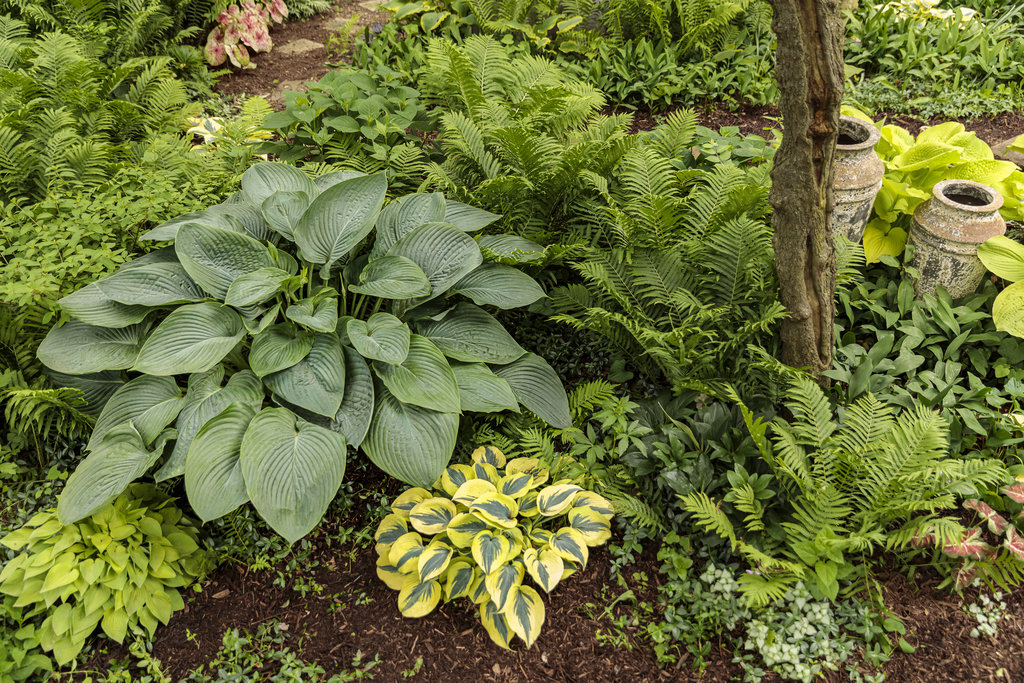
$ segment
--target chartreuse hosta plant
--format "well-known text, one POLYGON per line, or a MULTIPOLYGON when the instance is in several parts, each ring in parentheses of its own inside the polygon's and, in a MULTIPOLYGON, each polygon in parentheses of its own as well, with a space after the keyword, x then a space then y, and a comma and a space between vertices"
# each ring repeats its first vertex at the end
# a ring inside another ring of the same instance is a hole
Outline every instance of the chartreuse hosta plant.
POLYGON ((434 486, 434 492, 418 487, 405 491, 392 503, 392 513, 385 517, 376 532, 377 574, 391 589, 398 590, 398 608, 407 617, 424 617, 440 603, 465 598, 479 606, 480 619, 492 640, 506 649, 517 635, 530 647, 540 633, 545 616, 543 600, 536 589, 523 583, 527 575, 545 592, 551 592, 559 582, 586 566, 590 547, 601 545, 610 538, 611 503, 567 480, 548 483, 549 474, 534 457, 508 460, 496 447, 480 447, 472 455, 472 465, 456 464, 447 468, 434 486))
POLYGON ((1011 283, 997 295, 993 303, 992 316, 997 329, 1019 337, 1024 337, 1024 246, 1006 236, 995 236, 978 246, 978 255, 985 267, 999 277, 1011 283))
POLYGON ((64 525, 53 510, 35 515, 26 525, 0 539, 0 543, 19 552, 0 572, 0 594, 8 611, 17 610, 24 619, 46 615, 33 634, 39 646, 62 666, 75 658, 91 634, 99 627, 111 638, 122 643, 129 632, 153 636, 159 623, 167 623, 173 612, 185 606, 179 591, 202 576, 210 558, 197 544, 197 530, 168 497, 152 485, 136 484, 98 511, 75 524, 64 525))
POLYGON ((39 348, 39 359, 93 396, 130 374, 105 403, 87 447, 89 454, 69 479, 57 506, 63 523, 78 521, 108 502, 165 457, 155 475, 157 482, 183 475, 189 502, 202 521, 220 517, 249 500, 276 531, 292 543, 316 526, 343 479, 347 446, 361 447, 382 470, 412 485, 429 486, 445 471, 455 444, 460 412, 518 410, 520 403, 548 422, 563 429, 571 426, 566 394, 554 371, 540 357, 526 352, 482 306, 507 309, 532 303, 544 295, 536 281, 511 266, 484 262, 479 244, 470 235, 498 217, 434 193, 407 195, 382 208, 387 188, 384 174, 333 173, 314 179, 285 164, 259 163, 245 172, 237 200, 169 221, 146 234, 145 239, 172 242, 60 301, 73 320, 51 330, 39 348))

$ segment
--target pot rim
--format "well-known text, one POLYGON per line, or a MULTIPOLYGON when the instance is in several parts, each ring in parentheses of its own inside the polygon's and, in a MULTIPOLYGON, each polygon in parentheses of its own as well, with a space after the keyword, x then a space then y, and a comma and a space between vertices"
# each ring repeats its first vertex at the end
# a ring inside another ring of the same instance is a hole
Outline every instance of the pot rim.
POLYGON ((991 187, 974 181, 955 179, 950 179, 939 182, 935 185, 932 192, 934 198, 944 205, 956 210, 979 214, 995 212, 1003 206, 1004 200, 1000 193, 991 187), (954 189, 959 187, 972 194, 985 193, 992 199, 988 204, 978 206, 959 203, 949 198, 945 193, 947 189, 954 189))
POLYGON ((872 124, 859 118, 846 115, 842 115, 840 118, 839 132, 842 133, 844 125, 851 126, 867 133, 867 137, 864 141, 851 144, 840 144, 837 142, 836 149, 848 152, 855 152, 874 148, 880 139, 881 135, 880 131, 872 124))

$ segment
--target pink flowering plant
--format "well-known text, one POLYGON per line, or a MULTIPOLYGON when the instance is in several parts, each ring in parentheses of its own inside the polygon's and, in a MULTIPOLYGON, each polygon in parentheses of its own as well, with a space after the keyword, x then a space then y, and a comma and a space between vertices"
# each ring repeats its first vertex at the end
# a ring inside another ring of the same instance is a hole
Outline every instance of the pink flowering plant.
POLYGON ((268 31, 271 23, 281 23, 288 15, 288 9, 282 0, 244 0, 239 4, 231 4, 219 14, 217 26, 208 35, 205 52, 208 63, 212 66, 218 66, 229 60, 234 66, 242 68, 254 68, 247 47, 256 52, 269 52, 273 45, 268 31))

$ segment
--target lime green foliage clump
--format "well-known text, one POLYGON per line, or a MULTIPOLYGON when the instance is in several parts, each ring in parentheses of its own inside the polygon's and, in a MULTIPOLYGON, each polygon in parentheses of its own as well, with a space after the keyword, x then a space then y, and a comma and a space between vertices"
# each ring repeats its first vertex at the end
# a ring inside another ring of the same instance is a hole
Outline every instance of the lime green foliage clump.
POLYGON ((992 311, 993 320, 998 330, 1004 331, 1019 337, 1024 337, 1024 281, 1024 246, 1004 236, 996 236, 978 246, 978 255, 985 267, 999 277, 1012 283, 997 295, 993 302, 992 311))
POLYGON ((208 555, 198 547, 196 529, 167 496, 151 485, 131 486, 113 502, 82 521, 66 526, 61 524, 55 510, 36 514, 26 525, 0 540, 5 546, 21 553, 8 563, 0 574, 4 613, 20 621, 34 620, 34 642, 62 665, 74 660, 97 627, 117 642, 123 642, 129 631, 152 637, 159 623, 167 623, 173 612, 185 606, 179 590, 203 576, 208 555))
POLYGON ((507 649, 517 635, 530 647, 538 637, 545 618, 544 605, 538 590, 523 584, 526 574, 541 588, 550 593, 561 581, 586 566, 590 547, 598 546, 610 539, 612 507, 607 500, 565 479, 543 487, 550 475, 537 458, 516 458, 509 461, 494 447, 480 447, 472 455, 473 465, 450 465, 434 486, 436 494, 419 487, 407 490, 392 503, 392 513, 382 521, 376 533, 377 575, 391 588, 399 591, 398 607, 406 617, 421 617, 431 612, 443 598, 445 603, 465 596, 478 606, 481 620, 493 642, 507 649))

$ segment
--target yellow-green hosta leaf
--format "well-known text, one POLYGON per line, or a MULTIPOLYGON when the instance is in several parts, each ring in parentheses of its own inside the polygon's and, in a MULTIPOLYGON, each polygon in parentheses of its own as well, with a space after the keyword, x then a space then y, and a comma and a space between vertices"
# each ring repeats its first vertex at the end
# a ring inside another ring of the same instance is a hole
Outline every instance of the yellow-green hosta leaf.
POLYGON ((435 580, 420 582, 416 575, 410 575, 400 590, 398 598, 398 606, 404 617, 419 618, 427 615, 436 607, 440 600, 442 593, 441 584, 435 580))
POLYGON ((460 464, 448 466, 441 477, 439 483, 439 487, 449 496, 454 496, 455 494, 464 483, 475 478, 475 474, 471 466, 460 464))
POLYGON ((881 128, 881 139, 875 149, 883 159, 890 159, 910 149, 914 144, 914 139, 910 132, 898 126, 892 125, 887 125, 881 128))
POLYGON ((588 546, 593 547, 601 545, 611 538, 610 522, 602 515, 596 511, 589 508, 572 508, 567 515, 571 527, 580 533, 588 546))
POLYGON ((442 539, 438 538, 431 541, 424 549, 420 555, 417 566, 417 570, 420 581, 427 581, 441 575, 447 568, 454 552, 454 548, 442 539))
POLYGON ((531 490, 524 495, 519 501, 519 516, 532 517, 539 515, 540 511, 538 505, 538 491, 531 490))
POLYGON ((510 529, 516 526, 516 519, 519 508, 518 504, 512 497, 498 493, 493 493, 477 498, 469 508, 470 512, 475 513, 487 522, 505 529, 510 529))
POLYGON ((990 238, 978 246, 977 255, 987 269, 999 277, 1012 282, 1024 281, 1024 245, 1001 235, 990 238))
POLYGON ((965 128, 963 124, 955 121, 951 121, 926 128, 919 133, 916 142, 921 143, 934 142, 951 144, 951 139, 965 132, 965 128))
POLYGON ((547 592, 551 592, 562 579, 565 564, 562 557, 550 548, 543 548, 539 551, 534 548, 528 548, 524 553, 523 561, 530 576, 537 584, 547 592))
POLYGON ((412 574, 399 572, 397 568, 387 558, 382 556, 377 559, 376 564, 376 571, 378 578, 393 590, 401 590, 406 580, 412 574))
POLYGON ((507 620, 509 627, 516 635, 523 639, 528 649, 535 642, 541 631, 545 618, 545 608, 541 597, 536 590, 528 586, 521 586, 511 598, 502 613, 507 620))
POLYGON ((471 456, 472 463, 484 463, 489 464, 496 468, 502 468, 506 466, 506 457, 500 450, 492 446, 481 446, 474 451, 471 456))
POLYGON ((497 490, 493 483, 484 479, 471 479, 462 484, 452 497, 452 500, 468 507, 472 505, 478 498, 496 493, 497 490))
POLYGON ((425 489, 420 487, 413 487, 400 494, 392 503, 391 508, 394 513, 398 514, 407 520, 410 512, 419 502, 433 497, 431 493, 425 489))
POLYGON ((473 468, 475 476, 480 480, 484 480, 496 486, 501 477, 496 467, 488 463, 474 463, 473 468))
POLYGON ((526 473, 514 473, 512 474, 506 474, 498 483, 497 488, 500 493, 516 499, 520 498, 526 494, 533 486, 533 476, 526 473))
POLYGON ((383 557, 387 557, 394 542, 407 533, 408 533, 408 527, 405 519, 399 514, 392 513, 386 516, 381 522, 375 534, 376 548, 376 552, 383 557))
POLYGON ((947 143, 961 148, 961 159, 964 161, 973 161, 994 160, 994 155, 989 145, 977 137, 976 133, 966 131, 948 139, 947 143))
POLYGON ((478 575, 475 569, 468 560, 458 559, 450 562, 447 568, 444 588, 446 601, 452 600, 469 595, 474 582, 478 575))
POLYGON ((490 600, 488 600, 480 605, 480 616, 481 622, 493 642, 502 647, 510 650, 510 644, 515 635, 510 626, 507 620, 490 600))
POLYGON ((918 142, 910 149, 896 156, 888 165, 892 170, 907 172, 916 171, 924 169, 939 169, 960 160, 960 149, 941 142, 918 142))
POLYGON ((863 242, 865 257, 869 264, 878 261, 883 255, 900 256, 903 252, 906 245, 907 237, 906 231, 901 228, 890 225, 880 219, 874 219, 868 223, 864 231, 863 242))
POLYGON ((403 573, 410 573, 416 571, 418 560, 424 549, 422 537, 417 532, 410 532, 398 538, 393 544, 388 556, 390 563, 403 573))
POLYGON ((1004 180, 1017 170, 1016 164, 1010 161, 990 160, 981 160, 955 164, 943 173, 943 179, 968 180, 991 186, 1004 180))
POLYGON ((480 533, 489 529, 489 525, 485 521, 473 514, 467 512, 456 515, 449 524, 446 532, 450 540, 456 547, 463 548, 469 548, 474 538, 480 533))
POLYGON ((433 535, 443 532, 456 514, 456 506, 450 499, 435 497, 418 502, 411 510, 409 520, 414 529, 425 535, 433 535))
POLYGON ((578 571, 579 567, 573 562, 566 560, 564 563, 564 568, 562 573, 561 580, 564 581, 578 571))
POLYGON ((1017 282, 1010 285, 997 296, 993 304, 992 314, 997 330, 1001 330, 1018 337, 1024 337, 1024 282, 1017 282))
POLYGON ((612 504, 605 498, 595 493, 588 491, 580 491, 573 500, 573 508, 583 507, 591 509, 600 514, 606 519, 610 521, 614 515, 614 510, 612 504))
POLYGON ((506 474, 525 473, 535 474, 540 468, 540 460, 537 458, 519 457, 507 461, 505 468, 506 474))
POLYGON ((563 513, 571 507, 576 493, 582 490, 578 485, 566 483, 559 483, 544 488, 539 491, 537 503, 541 516, 555 516, 563 513))
POLYGON ((521 562, 516 561, 501 565, 485 577, 485 585, 491 600, 500 611, 504 609, 522 585, 525 571, 521 562))
POLYGON ((474 559, 485 574, 489 574, 495 569, 513 557, 513 544, 507 537, 489 531, 485 531, 478 534, 473 540, 471 547, 471 552, 474 559))
POLYGON ((550 547, 564 559, 576 562, 585 568, 589 553, 585 540, 580 532, 570 527, 564 527, 553 535, 550 541, 550 547))

